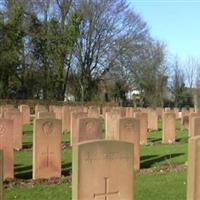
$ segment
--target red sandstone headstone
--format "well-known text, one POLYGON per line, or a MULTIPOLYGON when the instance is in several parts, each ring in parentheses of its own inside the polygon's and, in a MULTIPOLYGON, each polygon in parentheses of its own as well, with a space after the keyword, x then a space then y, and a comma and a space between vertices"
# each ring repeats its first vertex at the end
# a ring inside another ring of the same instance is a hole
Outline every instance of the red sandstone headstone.
POLYGON ((55 118, 58 119, 62 120, 62 106, 54 106, 53 111, 55 114, 55 118))
MULTIPOLYGON (((197 113, 193 112, 189 114, 189 131, 188 129, 189 136, 192 136, 192 119, 196 117, 200 117, 200 113, 197 113)), ((193 136, 194 136, 194 135, 193 134, 193 136)))
POLYGON ((42 112, 38 112, 37 115, 37 119, 55 119, 55 114, 56 113, 52 112, 40 111, 42 112))
POLYGON ((188 168, 187 185, 187 200, 199 200, 200 198, 200 136, 196 136, 189 139, 188 150, 188 168))
POLYGON ((47 108, 43 105, 41 105, 37 104, 35 107, 35 116, 38 116, 38 112, 48 112, 47 108))
POLYGON ((4 119, 0 119, 0 149, 3 150, 3 159, 4 157, 3 167, 4 175, 3 173, 4 180, 7 179, 14 178, 14 159, 13 142, 13 122, 12 120, 4 119))
POLYGON ((191 118, 190 133, 190 137, 199 136, 200 136, 200 116, 198 117, 193 117, 191 118))
POLYGON ((0 150, 0 200, 3 200, 3 150, 0 150))
POLYGON ((23 137, 23 128, 22 117, 22 113, 17 110, 18 111, 11 110, 7 110, 9 111, 4 112, 4 118, 6 119, 13 120, 13 140, 14 140, 13 144, 14 149, 18 150, 22 149, 23 137))
POLYGON ((164 109, 160 107, 155 109, 157 110, 156 111, 158 116, 158 120, 162 120, 164 109))
POLYGON ((147 144, 148 142, 147 143, 148 133, 148 114, 143 112, 139 112, 135 114, 136 119, 138 119, 140 123, 140 144, 147 144))
POLYGON ((125 116, 129 118, 134 117, 134 111, 132 107, 126 107, 125 110, 126 114, 127 115, 125 116))
POLYGON ((174 111, 176 115, 176 119, 180 119, 179 108, 174 108, 174 111))
POLYGON ((163 115, 163 130, 162 143, 165 144, 170 144, 175 142, 176 140, 176 116, 174 112, 165 112, 163 115))
POLYGON ((88 117, 93 118, 99 118, 100 114, 100 110, 99 107, 91 106, 93 107, 89 107, 88 112, 88 117))
POLYGON ((85 118, 87 117, 87 113, 79 112, 81 113, 77 112, 72 112, 71 115, 71 125, 70 138, 70 142, 71 146, 78 141, 78 120, 81 118, 85 118))
POLYGON ((82 142, 92 140, 96 140, 101 139, 101 120, 98 118, 80 118, 78 121, 78 129, 77 133, 78 133, 77 137, 74 137, 74 139, 79 139, 76 141, 73 142, 75 143, 82 142))
POLYGON ((4 113, 8 111, 14 111, 12 110, 17 111, 18 109, 13 106, 15 105, 8 104, 6 105, 2 105, 1 108, 1 117, 3 118, 4 117, 4 113))
POLYGON ((182 127, 183 128, 190 130, 189 129, 189 115, 185 115, 185 113, 182 117, 181 121, 182 127))
POLYGON ((135 144, 134 145, 134 168, 135 170, 139 170, 140 168, 140 123, 138 119, 130 118, 123 118, 119 120, 119 139, 120 141, 124 141, 135 144))
POLYGON ((61 120, 55 119, 37 119, 34 121, 33 140, 33 179, 46 179, 54 177, 61 177, 61 134, 62 136, 61 130, 62 126, 61 125, 61 120))
POLYGON ((97 141, 91 142, 81 143, 77 145, 73 146, 72 178, 72 199, 75 200, 134 200, 134 190, 133 155, 134 154, 133 145, 129 143, 118 141, 106 141, 97 141))
POLYGON ((69 132, 70 130, 70 117, 71 113, 70 108, 69 106, 63 106, 62 109, 62 132, 67 131, 69 132))
POLYGON ((23 125, 31 123, 30 122, 30 107, 27 105, 21 105, 20 104, 19 109, 22 114, 22 119, 23 125))
POLYGON ((118 130, 119 124, 119 120, 121 117, 120 113, 116 112, 108 112, 106 113, 105 124, 105 138, 109 140, 119 140, 119 128, 118 130))
POLYGON ((149 110, 148 111, 148 129, 151 130, 158 130, 158 115, 156 110, 151 109, 149 110))

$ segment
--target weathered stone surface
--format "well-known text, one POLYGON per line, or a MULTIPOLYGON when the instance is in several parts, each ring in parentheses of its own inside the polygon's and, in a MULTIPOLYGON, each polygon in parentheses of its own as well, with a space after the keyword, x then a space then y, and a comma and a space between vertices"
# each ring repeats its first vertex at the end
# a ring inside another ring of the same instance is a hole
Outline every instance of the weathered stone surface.
POLYGON ((38 112, 37 115, 37 119, 55 119, 55 114, 56 113, 52 112, 40 111, 42 112, 38 112))
POLYGON ((71 115, 71 126, 70 130, 71 128, 70 135, 70 142, 71 146, 76 143, 77 143, 79 137, 78 130, 78 121, 80 118, 84 118, 87 117, 87 113, 79 112, 72 112, 71 115))
POLYGON ((140 123, 138 119, 130 118, 123 118, 119 120, 119 139, 120 141, 124 141, 135 144, 134 145, 134 156, 133 154, 134 160, 134 168, 135 170, 139 170, 140 168, 140 123))
POLYGON ((173 112, 165 112, 163 115, 163 130, 162 143, 165 144, 170 144, 175 142, 176 140, 176 114, 173 112))
POLYGON ((18 109, 17 111, 13 110, 9 110, 5 112, 4 113, 4 118, 6 119, 13 120, 13 141, 14 149, 18 150, 22 149, 23 137, 23 127, 22 118, 22 114, 18 109))
POLYGON ((38 112, 48 112, 47 108, 43 105, 41 105, 37 104, 35 107, 35 116, 38 116, 38 112))
POLYGON ((61 134, 62 136, 61 130, 62 126, 61 125, 61 120, 55 119, 37 119, 34 121, 33 140, 33 179, 46 179, 54 177, 60 177, 61 175, 61 134))
POLYGON ((73 146, 73 150, 72 179, 72 199, 75 200, 116 200, 134 200, 134 190, 133 157, 133 144, 119 141, 95 141, 93 142, 82 143, 73 146))
POLYGON ((55 118, 58 119, 62 120, 62 111, 63 107, 61 106, 53 106, 53 111, 55 114, 55 118))
POLYGON ((193 118, 198 117, 200 117, 200 113, 197 113, 193 112, 189 114, 189 131, 188 129, 189 136, 196 136, 192 133, 194 133, 194 128, 193 130, 194 126, 193 121, 192 123, 193 118))
POLYGON ((22 121, 23 125, 28 124, 30 124, 30 107, 27 105, 21 105, 20 104, 19 109, 22 114, 22 121))
POLYGON ((197 117, 193 117, 191 118, 190 133, 190 137, 199 136, 200 136, 200 116, 195 116, 197 117))
POLYGON ((77 136, 78 141, 74 141, 75 143, 87 141, 92 140, 96 140, 101 139, 102 136, 101 131, 101 120, 98 118, 80 118, 78 121, 78 138, 77 136))
POLYGON ((126 107, 125 109, 126 113, 126 117, 129 118, 134 117, 134 111, 132 107, 126 107))
POLYGON ((148 135, 148 114, 143 112, 139 112, 135 114, 136 119, 138 119, 140 123, 140 144, 146 144, 149 142, 147 141, 148 135))
POLYGON ((93 118, 99 118, 100 114, 100 108, 95 106, 91 106, 90 108, 89 106, 88 113, 88 117, 93 118))
MULTIPOLYGON (((164 109, 160 107, 158 107, 157 109, 156 107, 157 117, 158 115, 158 120, 162 120, 164 109)), ((146 112, 145 110, 144 112, 146 112)))
POLYGON ((181 114, 182 118, 181 116, 181 122, 182 128, 187 129, 189 129, 189 113, 190 115, 189 111, 183 108, 181 114))
POLYGON ((3 200, 3 162, 4 164, 3 159, 3 150, 0 150, 0 200, 3 200))
POLYGON ((189 143, 188 150, 189 148, 188 157, 188 169, 187 186, 187 200, 199 200, 200 198, 200 136, 196 136, 189 139, 189 143))
POLYGON ((182 127, 182 128, 190 130, 189 129, 189 115, 185 115, 185 113, 182 117, 181 121, 182 127))
POLYGON ((106 113, 105 124, 105 133, 106 139, 111 140, 119 140, 119 120, 121 117, 120 113, 118 112, 108 112, 106 113))
POLYGON ((3 167, 4 175, 3 173, 4 180, 6 179, 10 179, 14 178, 14 159, 13 142, 13 122, 12 120, 4 119, 0 119, 0 149, 3 150, 3 159, 4 157, 3 167))
POLYGON ((148 111, 148 129, 151 130, 157 130, 158 128, 158 115, 156 110, 152 109, 151 109, 149 110, 148 111))
POLYGON ((12 110, 17 111, 17 108, 13 107, 15 106, 11 104, 5 104, 7 105, 3 105, 0 107, 1 113, 1 117, 3 118, 4 117, 4 113, 8 111, 14 111, 12 110))

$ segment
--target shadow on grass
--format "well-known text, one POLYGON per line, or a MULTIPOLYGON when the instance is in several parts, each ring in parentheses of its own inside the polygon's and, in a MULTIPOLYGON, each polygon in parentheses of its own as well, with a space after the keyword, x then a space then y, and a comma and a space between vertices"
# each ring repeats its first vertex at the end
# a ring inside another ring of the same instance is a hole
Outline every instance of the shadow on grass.
POLYGON ((177 137, 176 142, 184 143, 188 143, 188 137, 184 138, 178 138, 177 137))
MULTIPOLYGON (((31 165, 29 166, 15 165, 15 177, 18 179, 22 179, 26 180, 28 179, 32 179, 32 167, 31 165)), ((62 164, 62 174, 63 176, 67 176, 71 175, 72 168, 72 164, 70 163, 65 163, 67 164, 62 164)))
POLYGON ((32 168, 31 164, 30 166, 20 166, 20 168, 18 164, 17 168, 15 165, 15 177, 19 179, 32 179, 32 168))
POLYGON ((150 138, 149 141, 153 143, 155 142, 159 142, 160 141, 161 143, 162 139, 163 138, 155 138, 157 139, 153 138, 150 138))
POLYGON ((174 158, 185 154, 183 153, 174 153, 176 154, 171 154, 160 156, 158 155, 150 156, 150 159, 147 158, 143 160, 145 160, 146 161, 142 161, 141 164, 141 168, 149 168, 156 163, 158 163, 174 158))
POLYGON ((148 159, 158 157, 158 155, 150 155, 146 156, 141 156, 140 159, 141 161, 148 160, 148 159))
POLYGON ((24 130, 26 131, 23 131, 23 135, 28 135, 33 133, 33 131, 28 130, 24 130))
POLYGON ((72 169, 72 163, 71 162, 69 163, 62 164, 62 174, 63 176, 67 176, 71 175, 72 169))
POLYGON ((24 142, 23 145, 23 149, 31 149, 32 147, 32 142, 24 142))

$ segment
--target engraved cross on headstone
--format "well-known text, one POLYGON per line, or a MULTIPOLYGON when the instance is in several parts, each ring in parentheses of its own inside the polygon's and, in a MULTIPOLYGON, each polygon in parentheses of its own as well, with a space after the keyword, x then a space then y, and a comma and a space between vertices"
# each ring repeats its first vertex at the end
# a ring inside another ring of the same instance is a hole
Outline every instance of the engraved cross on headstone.
POLYGON ((119 191, 111 192, 109 192, 109 178, 107 177, 104 178, 105 184, 105 189, 104 193, 102 193, 94 194, 94 199, 98 199, 96 198, 101 197, 105 199, 103 200, 109 200, 109 197, 116 195, 119 195, 119 191))
POLYGON ((46 156, 46 166, 48 169, 49 166, 50 156, 54 154, 54 152, 49 151, 49 147, 48 145, 46 151, 41 154, 45 156, 46 156))

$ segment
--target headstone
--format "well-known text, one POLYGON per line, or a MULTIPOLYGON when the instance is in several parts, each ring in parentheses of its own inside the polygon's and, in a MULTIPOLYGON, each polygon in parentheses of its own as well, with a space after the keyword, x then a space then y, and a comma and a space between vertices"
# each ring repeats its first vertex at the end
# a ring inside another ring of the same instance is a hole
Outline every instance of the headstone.
POLYGON ((137 119, 138 119, 140 123, 140 144, 147 144, 148 142, 147 143, 148 133, 148 114, 143 112, 138 112, 138 114, 137 112, 135 116, 136 118, 137 119))
POLYGON ((191 113, 195 112, 195 108, 191 108, 193 107, 189 108, 189 112, 191 113))
POLYGON ((3 150, 0 150, 0 200, 3 200, 3 150))
POLYGON ((119 140, 121 141, 125 141, 134 144, 134 156, 133 154, 134 160, 134 168, 135 170, 139 170, 140 168, 140 123, 138 119, 130 118, 123 118, 119 120, 119 140))
POLYGON ((132 107, 127 107, 125 108, 126 112, 126 117, 129 118, 134 117, 134 112, 132 107))
POLYGON ((0 108, 1 112, 1 117, 3 118, 4 117, 4 113, 11 110, 16 110, 14 111, 18 110, 13 106, 15 105, 9 104, 5 104, 7 105, 3 105, 0 107, 1 109, 0 108))
POLYGON ((164 109, 160 107, 158 107, 157 109, 156 107, 157 117, 158 115, 158 120, 162 120, 164 109))
POLYGON ((28 124, 30 124, 30 107, 27 105, 21 105, 20 104, 19 109, 22 114, 22 119, 23 125, 28 124))
POLYGON ((189 130, 189 115, 183 115, 181 120, 182 128, 189 130))
POLYGON ((67 131, 69 132, 70 130, 70 116, 71 114, 70 107, 65 105, 65 106, 62 107, 62 132, 67 131))
POLYGON ((82 142, 92 140, 96 140, 101 139, 101 120, 98 118, 80 118, 78 121, 78 133, 77 137, 74 137, 73 146, 74 144, 75 143, 82 142))
POLYGON ((165 144, 170 144, 175 142, 176 140, 176 116, 174 112, 165 112, 163 115, 163 130, 162 143, 165 144))
POLYGON ((164 110, 166 112, 170 112, 171 110, 171 108, 169 107, 165 107, 164 110))
POLYGON ((148 112, 148 129, 151 130, 158 130, 158 115, 156 110, 152 109, 151 108, 148 112))
POLYGON ((12 120, 4 119, 0 119, 0 149, 3 150, 3 156, 4 160, 3 163, 3 167, 4 175, 3 173, 4 180, 7 179, 13 179, 14 177, 14 158, 13 141, 13 122, 12 120))
POLYGON ((61 130, 61 120, 55 119, 37 119, 34 121, 33 140, 33 179, 46 179, 54 177, 61 177, 61 130))
POLYGON ((62 120, 62 111, 63 107, 61 106, 54 106, 54 109, 53 110, 55 114, 55 118, 58 119, 62 120))
POLYGON ((112 108, 107 106, 104 106, 102 109, 102 114, 105 119, 105 117, 107 112, 111 112, 112 108))
POLYGON ((133 156, 133 144, 119 141, 97 141, 82 143, 73 146, 72 176, 72 199, 75 200, 132 200, 134 199, 134 191, 133 156))
POLYGON ((37 119, 55 119, 55 114, 56 113, 52 112, 40 111, 42 112, 38 112, 37 115, 37 119))
POLYGON ((181 118, 179 112, 179 108, 174 108, 174 111, 176 115, 176 119, 180 119, 181 118))
POLYGON ((190 130, 190 137, 199 136, 200 136, 200 116, 198 117, 192 117, 191 121, 190 130))
POLYGON ((193 130, 192 125, 192 119, 196 117, 200 117, 200 113, 198 113, 192 112, 191 114, 190 112, 189 119, 189 131, 188 129, 189 136, 193 136, 191 135, 195 136, 192 134, 192 128, 193 130))
POLYGON ((47 108, 43 105, 41 105, 37 104, 35 107, 35 116, 38 116, 38 112, 48 112, 47 108))
POLYGON ((92 107, 89 107, 88 112, 88 117, 93 118, 99 118, 100 114, 100 110, 99 107, 94 106, 90 106, 92 107))
POLYGON ((188 166, 187 187, 187 200, 199 200, 200 198, 200 136, 196 136, 189 139, 188 150, 189 148, 188 155, 188 166))
POLYGON ((71 126, 70 130, 71 128, 70 135, 70 142, 71 146, 77 142, 78 141, 77 137, 78 139, 78 120, 81 118, 85 118, 87 117, 87 113, 79 112, 72 112, 71 115, 71 126))
POLYGON ((119 128, 119 120, 121 117, 120 113, 118 112, 108 112, 106 113, 105 122, 105 133, 106 139, 111 140, 119 140, 119 131, 118 126, 119 128))
POLYGON ((9 110, 4 113, 4 118, 6 119, 13 120, 13 137, 14 143, 13 141, 14 149, 18 150, 22 149, 23 137, 23 128, 22 117, 22 113, 17 110, 18 111, 11 110, 9 110))

